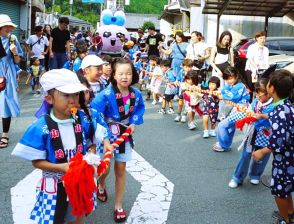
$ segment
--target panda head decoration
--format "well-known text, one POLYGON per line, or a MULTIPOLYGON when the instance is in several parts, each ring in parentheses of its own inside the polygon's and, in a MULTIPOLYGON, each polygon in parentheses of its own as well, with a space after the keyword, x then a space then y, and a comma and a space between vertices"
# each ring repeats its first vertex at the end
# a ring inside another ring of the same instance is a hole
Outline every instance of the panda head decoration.
POLYGON ((112 10, 108 9, 102 11, 100 24, 102 25, 98 28, 98 30, 99 34, 102 39, 103 45, 102 49, 102 53, 109 54, 117 54, 121 53, 123 45, 120 39, 124 36, 126 39, 130 40, 130 36, 128 32, 124 26, 126 21, 126 17, 124 12, 122 11, 117 11, 113 12, 112 10))

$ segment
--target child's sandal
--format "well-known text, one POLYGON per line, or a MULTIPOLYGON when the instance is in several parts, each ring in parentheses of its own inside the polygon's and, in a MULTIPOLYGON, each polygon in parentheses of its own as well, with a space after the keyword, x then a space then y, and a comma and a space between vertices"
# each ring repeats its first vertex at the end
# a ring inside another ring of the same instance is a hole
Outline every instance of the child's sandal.
POLYGON ((107 192, 105 188, 104 187, 103 192, 100 193, 99 187, 98 185, 98 189, 97 196, 98 200, 102 202, 106 202, 108 198, 107 192))
POLYGON ((9 142, 9 138, 7 137, 3 137, 3 135, 0 139, 0 148, 6 148, 7 147, 9 142))
POLYGON ((124 222, 125 221, 127 217, 126 212, 124 209, 120 208, 119 209, 115 209, 114 212, 114 221, 118 223, 124 222))

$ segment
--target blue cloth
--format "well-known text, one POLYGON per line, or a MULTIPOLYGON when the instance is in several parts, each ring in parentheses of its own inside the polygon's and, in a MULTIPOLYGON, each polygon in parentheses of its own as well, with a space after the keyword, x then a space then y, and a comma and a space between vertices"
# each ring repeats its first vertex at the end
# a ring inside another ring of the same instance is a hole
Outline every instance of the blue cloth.
MULTIPOLYGON (((29 160, 46 160, 52 163, 57 163, 55 152, 52 145, 51 146, 50 136, 45 118, 45 116, 42 117, 32 124, 31 124, 22 137, 19 142, 15 147, 12 154, 13 155, 29 160), (34 141, 31 140, 33 136, 34 141)), ((90 137, 90 121, 85 113, 81 111, 78 112, 80 118, 82 127, 83 141, 83 154, 85 154, 87 149, 87 141, 90 137)), ((76 153, 76 149, 72 149, 70 155, 65 155, 69 158, 72 158, 76 153)), ((67 152, 67 150, 64 151, 67 152)))
POLYGON ((183 43, 179 43, 178 46, 175 42, 171 47, 172 51, 173 59, 178 59, 182 60, 186 57, 187 51, 187 47, 189 44, 185 42, 181 42, 183 43), (180 52, 179 47, 183 53, 183 54, 180 52))
MULTIPOLYGON (((1 76, 5 75, 6 79, 6 86, 5 90, 0 92, 0 115, 2 118, 15 117, 19 116, 20 112, 20 108, 17 91, 18 87, 18 84, 16 78, 16 69, 15 65, 13 61, 13 56, 9 49, 10 45, 8 37, 0 37, 2 41, 4 49, 5 50, 7 55, 4 57, 0 59, 0 76, 1 76)), ((17 49, 19 57, 23 55, 23 52, 19 43, 17 39, 15 39, 14 43, 17 49)))
MULTIPOLYGON (((232 177, 233 180, 239 184, 242 184, 248 173, 250 163, 252 156, 252 152, 247 152, 246 148, 245 148, 247 144, 245 142, 241 156, 240 160, 239 161, 232 177)), ((261 160, 257 161, 252 161, 249 175, 250 179, 255 180, 260 180, 260 178, 263 173, 267 163, 270 157, 270 154, 266 154, 261 160)))
POLYGON ((285 198, 290 195, 294 190, 294 125, 294 108, 289 100, 285 100, 283 103, 275 107, 274 111, 271 113, 269 118, 272 128, 272 132, 269 141, 268 148, 272 150, 273 154, 272 171, 272 175, 271 188, 272 194, 278 196, 276 197, 285 198))
POLYGON ((222 96, 224 100, 228 100, 238 104, 246 105, 248 102, 250 98, 250 96, 246 89, 245 85, 241 82, 238 82, 233 85, 233 86, 226 84, 222 90, 221 89, 222 96))
MULTIPOLYGON (((252 152, 257 148, 262 148, 267 146, 269 140, 269 136, 264 135, 263 129, 270 129, 270 124, 268 119, 258 119, 254 124, 254 128, 251 133, 247 136, 247 139, 244 144, 242 153, 232 178, 234 180, 238 183, 241 184, 244 180, 248 173, 250 163, 252 156, 252 152), (256 134, 255 141, 253 138, 252 140, 248 137, 253 135, 254 129, 257 133, 256 134), (251 150, 248 150, 247 147, 249 145, 253 142, 248 142, 249 140, 254 142, 251 150)), ((260 161, 252 161, 249 174, 250 178, 255 180, 259 180, 263 172, 270 157, 270 154, 266 154, 260 161)), ((251 105, 252 109, 255 113, 259 113, 266 114, 271 112, 274 108, 272 103, 272 99, 262 105, 255 97, 251 105)))
POLYGON ((54 57, 50 59, 50 69, 58 69, 63 68, 63 67, 67 60, 67 55, 66 53, 62 53, 52 52, 54 53, 54 57))
POLYGON ((68 60, 67 60, 63 66, 63 68, 67 69, 72 71, 73 69, 73 65, 72 61, 68 60))
POLYGON ((232 145, 232 142, 236 127, 235 128, 235 123, 231 122, 227 119, 225 119, 218 124, 217 131, 217 137, 219 145, 226 151, 230 150, 230 146, 232 145))
MULTIPOLYGON (((110 118, 116 121, 120 122, 120 118, 119 111, 117 105, 114 91, 112 87, 108 86, 106 89, 99 93, 97 95, 91 103, 90 106, 103 114, 105 118, 106 121, 110 118)), ((139 90, 133 87, 133 88, 135 92, 135 96, 136 100, 133 112, 132 113, 129 118, 129 124, 133 124, 138 125, 143 124, 143 117, 145 110, 145 108, 143 100, 142 95, 139 90)))
POLYGON ((77 73, 80 69, 81 67, 82 59, 79 57, 77 57, 74 62, 73 65, 73 72, 77 73))
POLYGON ((166 80, 166 85, 165 94, 172 95, 177 94, 178 89, 176 85, 172 83, 176 81, 176 77, 172 69, 170 69, 164 73, 164 76, 166 80))

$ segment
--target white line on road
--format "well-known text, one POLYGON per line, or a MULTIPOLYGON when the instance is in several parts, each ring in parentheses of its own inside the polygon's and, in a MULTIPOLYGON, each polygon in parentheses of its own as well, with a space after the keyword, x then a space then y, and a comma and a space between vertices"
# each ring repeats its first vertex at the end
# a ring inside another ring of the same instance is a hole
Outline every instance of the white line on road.
POLYGON ((36 169, 19 182, 18 183, 15 187, 11 188, 11 200, 12 206, 13 220, 15 224, 31 224, 36 223, 29 219, 30 215, 31 212, 34 206, 36 196, 35 185, 36 187, 38 182, 41 178, 41 170, 37 169, 36 169))
POLYGON ((142 223, 147 224, 158 224, 165 223, 168 217, 168 213, 171 203, 174 185, 164 176, 135 151, 133 149, 132 154, 133 160, 127 163, 127 171, 132 175, 134 179, 141 183, 141 189, 131 210, 128 218, 127 223, 134 223, 138 224, 142 223))
MULTIPOLYGON (((141 189, 131 210, 128 218, 127 223, 134 223, 138 224, 142 223, 147 224, 158 224, 165 223, 167 219, 172 197, 174 185, 164 176, 135 151, 133 150, 132 154, 133 160, 127 163, 127 170, 135 180, 141 183, 141 189)), ((41 177, 41 170, 35 170, 28 175, 15 186, 16 187, 11 188, 11 199, 14 224, 30 224, 35 223, 29 219, 30 213, 33 208, 35 201, 35 187, 40 179, 41 177)))

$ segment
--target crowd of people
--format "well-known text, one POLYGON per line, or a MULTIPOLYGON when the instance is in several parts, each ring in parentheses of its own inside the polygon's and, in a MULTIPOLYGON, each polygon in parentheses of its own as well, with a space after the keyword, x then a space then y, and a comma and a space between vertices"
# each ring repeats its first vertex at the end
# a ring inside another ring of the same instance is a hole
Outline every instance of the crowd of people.
MULTIPOLYGON (((78 151, 84 154, 88 151, 102 156, 106 149, 114 152, 115 192, 114 220, 118 222, 126 221, 127 213, 123 208, 123 198, 126 182, 126 162, 130 161, 134 144, 132 135, 117 150, 110 144, 129 128, 133 134, 136 126, 142 124, 145 108, 144 104, 149 102, 154 105, 159 104, 158 114, 175 114, 174 121, 186 123, 189 130, 198 129, 196 116, 202 119, 203 131, 203 138, 216 137, 216 142, 211 148, 217 152, 231 151, 236 125, 247 124, 241 146, 242 154, 228 186, 235 189, 242 184, 248 173, 251 158, 253 158, 249 174, 251 183, 257 185, 269 159, 269 154, 273 154, 271 189, 278 208, 277 223, 294 223, 294 213, 292 195, 294 188, 294 111, 293 102, 294 76, 287 71, 279 69, 271 74, 261 73, 269 67, 268 59, 269 51, 264 45, 266 37, 266 32, 256 32, 255 37, 256 43, 250 46, 247 53, 246 76, 241 76, 235 66, 231 32, 225 31, 221 34, 215 47, 210 47, 206 44, 203 35, 197 31, 192 32, 190 44, 182 32, 177 32, 166 41, 165 36, 157 32, 153 26, 148 28, 148 35, 144 36, 144 30, 138 30, 138 39, 127 40, 122 34, 120 38, 123 49, 120 59, 101 54, 103 43, 98 33, 94 35, 69 32, 67 28, 69 21, 65 16, 59 19, 59 26, 53 29, 49 25, 35 27, 35 34, 29 37, 26 43, 26 50, 31 57, 27 83, 31 84, 33 94, 43 92, 44 97, 43 103, 37 114, 39 119, 29 127, 13 151, 12 154, 32 161, 34 167, 43 170, 43 177, 37 192, 41 194, 30 217, 41 222, 52 221, 59 223, 81 223, 83 217, 74 217, 71 212, 71 205, 67 201, 61 177, 70 168, 68 163, 78 151), (51 198, 57 206, 41 206, 45 202, 44 198, 51 198), (71 107, 79 107, 77 118, 71 114, 71 107), (54 193, 46 191, 46 187, 56 189, 54 193), (173 108, 176 101, 177 109, 173 108)), ((19 116, 20 112, 17 96, 16 64, 23 53, 16 38, 12 43, 10 32, 16 27, 7 15, 0 15, 0 70, 6 80, 7 85, 0 93, 0 111, 3 127, 0 148, 8 147, 9 140, 8 135, 11 117, 19 116)), ((97 182, 98 191, 93 196, 95 201, 106 202, 108 198, 105 180, 110 171, 109 167, 97 182)))

